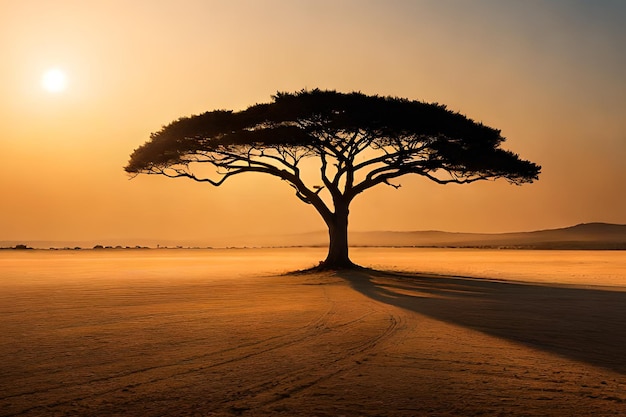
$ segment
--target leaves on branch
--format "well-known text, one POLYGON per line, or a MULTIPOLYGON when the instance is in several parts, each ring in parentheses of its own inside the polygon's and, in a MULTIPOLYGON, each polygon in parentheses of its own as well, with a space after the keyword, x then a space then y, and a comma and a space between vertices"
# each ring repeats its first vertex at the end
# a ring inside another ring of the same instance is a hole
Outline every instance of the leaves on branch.
POLYGON ((335 199, 339 197, 349 201, 361 192, 380 183, 399 188, 391 180, 407 174, 418 174, 442 184, 451 183, 465 183, 501 177, 516 185, 537 180, 541 167, 499 147, 506 140, 498 130, 474 121, 437 103, 427 103, 392 97, 370 96, 355 92, 347 94, 316 89, 290 93, 279 92, 267 103, 254 105, 242 111, 218 110, 176 120, 152 135, 149 141, 134 151, 125 170, 132 174, 144 173, 188 178, 218 186, 232 176, 247 172, 267 173, 287 181, 296 189, 298 198, 321 209, 327 209, 319 194, 324 189, 335 199), (299 165, 304 158, 319 158, 321 163, 320 177, 324 186, 306 186, 301 178, 299 165), (216 167, 214 179, 195 176, 192 165, 203 162, 216 167))

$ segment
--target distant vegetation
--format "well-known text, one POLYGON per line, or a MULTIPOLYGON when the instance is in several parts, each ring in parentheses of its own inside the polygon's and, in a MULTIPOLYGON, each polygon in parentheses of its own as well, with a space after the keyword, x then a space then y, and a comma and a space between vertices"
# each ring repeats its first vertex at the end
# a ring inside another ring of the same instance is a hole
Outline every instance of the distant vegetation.
POLYGON ((23 244, 19 244, 12 247, 0 247, 0 250, 32 250, 33 248, 23 244))
POLYGON ((128 246, 123 246, 119 245, 115 246, 111 246, 95 245, 92 249, 96 250, 113 249, 117 250, 124 249, 147 249, 147 247, 143 246, 132 246, 134 247, 128 246))

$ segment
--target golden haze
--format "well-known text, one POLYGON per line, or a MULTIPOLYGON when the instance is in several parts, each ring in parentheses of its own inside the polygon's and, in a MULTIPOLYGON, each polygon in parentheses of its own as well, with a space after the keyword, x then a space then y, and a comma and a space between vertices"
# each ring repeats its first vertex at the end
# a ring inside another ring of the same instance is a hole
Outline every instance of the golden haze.
POLYGON ((98 3, 37 1, 3 2, 0 6, 0 46, 5 54, 0 71, 0 154, 4 157, 0 169, 0 240, 71 240, 143 238, 225 240, 238 235, 303 232, 325 228, 314 210, 295 199, 291 188, 271 178, 253 175, 235 179, 219 189, 185 181, 141 176, 130 181, 122 169, 131 151, 149 138, 149 133, 179 117, 219 108, 237 109, 269 100, 271 93, 316 87, 437 101, 503 131, 505 147, 544 167, 539 182, 519 188, 503 182, 440 186, 418 178, 402 178, 402 189, 379 188, 356 198, 351 211, 352 230, 434 230, 495 232, 540 229, 593 221, 626 223, 626 170, 622 161, 626 151, 626 82, 625 31, 619 23, 626 16, 625 5, 606 3, 607 7, 556 2, 548 5, 475 2, 398 1, 393 3, 278 1, 250 2, 187 1, 158 3, 139 1, 98 3), (53 95, 40 88, 41 74, 53 66, 65 69, 68 88, 53 95))

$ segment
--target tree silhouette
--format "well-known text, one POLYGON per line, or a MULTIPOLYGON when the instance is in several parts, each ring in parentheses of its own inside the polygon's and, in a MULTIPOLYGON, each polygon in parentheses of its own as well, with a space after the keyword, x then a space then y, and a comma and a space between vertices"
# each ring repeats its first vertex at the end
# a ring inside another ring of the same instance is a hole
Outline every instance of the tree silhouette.
POLYGON ((319 267, 329 269, 354 267, 348 255, 348 217, 350 204, 357 195, 379 184, 399 187, 393 180, 408 174, 418 174, 438 183, 469 183, 480 180, 503 178, 516 185, 537 180, 541 167, 499 147, 504 140, 499 131, 472 120, 441 105, 390 97, 370 96, 357 92, 347 93, 317 90, 275 94, 270 103, 257 104, 238 112, 218 110, 176 120, 152 135, 149 141, 134 151, 125 170, 132 174, 157 174, 175 178, 183 177, 217 186, 236 175, 252 172, 268 174, 285 181, 295 189, 298 198, 316 209, 328 227, 330 244, 328 254, 319 267), (312 183, 303 173, 304 159, 317 158, 317 182, 312 183), (209 176, 200 176, 200 163, 214 167, 209 176))

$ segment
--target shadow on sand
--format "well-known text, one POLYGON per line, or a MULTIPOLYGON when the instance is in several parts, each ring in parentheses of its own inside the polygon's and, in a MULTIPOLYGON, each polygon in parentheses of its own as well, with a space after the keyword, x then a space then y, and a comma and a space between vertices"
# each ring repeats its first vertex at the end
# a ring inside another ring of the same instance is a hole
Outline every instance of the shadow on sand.
POLYGON ((455 324, 520 343, 565 357, 626 374, 626 292, 609 289, 585 288, 501 281, 473 278, 425 275, 366 270, 340 271, 336 275, 348 281, 354 289, 373 299, 450 323, 455 324))

